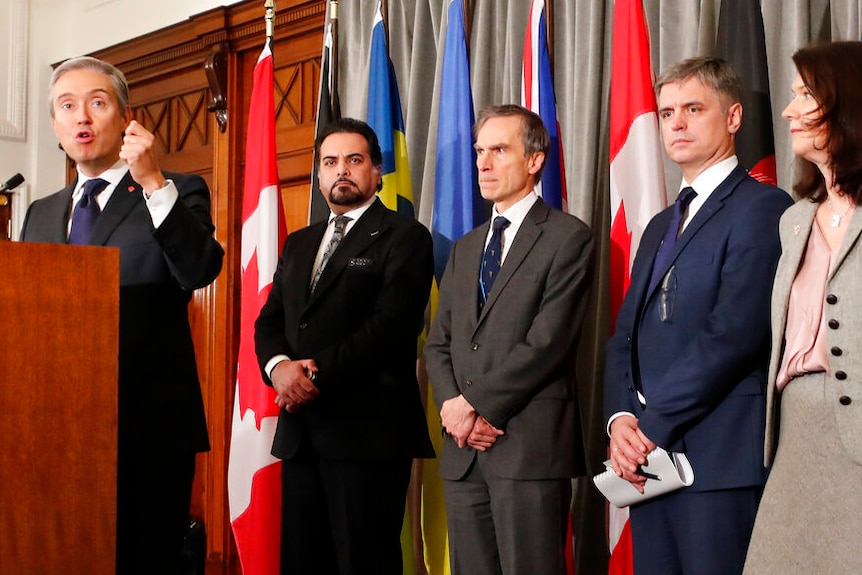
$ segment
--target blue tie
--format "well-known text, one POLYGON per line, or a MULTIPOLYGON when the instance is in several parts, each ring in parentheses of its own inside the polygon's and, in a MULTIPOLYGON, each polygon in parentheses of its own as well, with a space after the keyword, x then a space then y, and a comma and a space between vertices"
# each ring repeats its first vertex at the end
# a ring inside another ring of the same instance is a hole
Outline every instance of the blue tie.
POLYGON ((83 186, 83 193, 75 207, 72 216, 72 222, 69 237, 69 244, 86 245, 89 243, 92 230, 100 213, 100 209, 95 197, 107 187, 108 182, 99 178, 87 180, 83 186))
POLYGON ((486 302, 501 267, 501 261, 503 248, 502 243, 503 231, 511 222, 504 217, 499 216, 494 219, 492 226, 493 230, 491 238, 483 255, 480 279, 480 293, 479 301, 480 309, 486 302))
POLYGON ((649 289, 650 293, 656 284, 657 285, 668 268, 672 260, 671 256, 675 246, 684 214, 690 203, 698 194, 691 187, 687 187, 682 190, 673 206, 673 211, 663 240, 655 257, 649 289))

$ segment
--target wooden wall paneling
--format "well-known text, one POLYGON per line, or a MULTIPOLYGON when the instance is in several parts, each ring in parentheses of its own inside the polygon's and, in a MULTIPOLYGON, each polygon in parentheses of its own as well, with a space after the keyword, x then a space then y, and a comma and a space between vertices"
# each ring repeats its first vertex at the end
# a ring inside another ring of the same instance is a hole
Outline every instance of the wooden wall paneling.
MULTIPOLYGON (((236 573, 227 499, 227 470, 239 332, 240 247, 246 123, 254 68, 265 38, 263 0, 248 0, 236 4, 203 12, 186 21, 92 54, 117 65, 129 79, 135 117, 158 136, 163 169, 196 173, 205 178, 212 192, 212 211, 217 238, 226 251, 223 270, 213 285, 196 292, 190 305, 190 316, 207 416, 212 450, 199 456, 192 503, 193 514, 204 519, 207 531, 208 573, 236 573), (207 55, 219 46, 227 51, 228 80, 227 95, 228 117, 226 132, 219 133, 215 116, 205 109, 211 97, 204 68, 207 55)), ((278 166, 289 231, 305 226, 307 219, 320 55, 327 0, 279 0, 275 23, 276 115, 278 166)), ((71 162, 67 173, 69 181, 76 176, 71 162)))
POLYGON ((210 336, 219 354, 213 363, 214 379, 206 399, 212 449, 206 469, 207 509, 205 520, 208 532, 208 554, 210 561, 219 562, 226 567, 235 554, 232 547, 227 489, 227 473, 234 390, 236 377, 236 357, 239 341, 239 322, 242 206, 242 180, 238 168, 245 135, 245 124, 238 120, 243 116, 239 100, 240 75, 235 54, 229 53, 227 61, 228 74, 227 121, 225 132, 216 134, 213 158, 213 215, 218 234, 226 250, 221 283, 217 285, 216 298, 221 320, 210 326, 210 336))

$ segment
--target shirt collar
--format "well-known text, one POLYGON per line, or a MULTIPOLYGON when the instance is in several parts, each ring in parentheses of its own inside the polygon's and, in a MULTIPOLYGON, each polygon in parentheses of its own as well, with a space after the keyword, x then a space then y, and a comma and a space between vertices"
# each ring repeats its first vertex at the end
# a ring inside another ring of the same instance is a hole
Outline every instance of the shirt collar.
POLYGON ((121 158, 116 163, 106 170, 97 176, 91 177, 84 175, 78 169, 78 177, 77 181, 76 192, 81 190, 85 182, 91 179, 99 178, 108 182, 108 187, 112 189, 120 182, 129 170, 128 166, 121 158))
POLYGON ((707 199, 711 194, 730 174, 738 166, 738 159, 736 155, 733 155, 711 166, 698 175, 693 182, 689 183, 683 178, 680 186, 680 190, 688 186, 692 187, 698 194, 697 198, 701 203, 707 199))
POLYGON ((497 212, 496 206, 492 209, 491 221, 498 216, 502 216, 509 220, 511 229, 518 229, 535 202, 539 199, 535 191, 532 191, 523 198, 511 206, 502 213, 497 212))

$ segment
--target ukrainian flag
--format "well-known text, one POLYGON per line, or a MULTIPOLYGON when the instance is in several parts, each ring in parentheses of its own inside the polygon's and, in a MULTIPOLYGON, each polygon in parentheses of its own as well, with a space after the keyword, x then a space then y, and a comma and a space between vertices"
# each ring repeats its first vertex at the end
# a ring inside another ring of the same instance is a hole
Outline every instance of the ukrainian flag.
MULTIPOLYGON (((475 151, 473 147, 472 128, 474 117, 465 29, 464 6, 463 0, 451 0, 448 7, 448 21, 444 46, 440 89, 432 230, 435 261, 435 278, 431 298, 431 318, 432 324, 437 307, 438 284, 445 268, 453 243, 486 219, 484 203, 479 192, 475 151)), ((448 537, 442 483, 438 473, 437 460, 426 460, 423 466, 423 529, 426 565, 430 575, 450 575, 448 537)), ((442 432, 438 408, 432 394, 428 397, 426 414, 432 440, 439 455, 442 442, 442 432)))

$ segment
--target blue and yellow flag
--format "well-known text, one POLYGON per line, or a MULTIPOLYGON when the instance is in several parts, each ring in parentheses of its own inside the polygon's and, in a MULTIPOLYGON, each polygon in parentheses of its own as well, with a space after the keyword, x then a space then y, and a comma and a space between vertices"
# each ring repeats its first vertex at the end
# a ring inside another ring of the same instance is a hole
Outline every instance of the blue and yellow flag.
POLYGON ((475 152, 473 148, 472 129, 474 114, 465 31, 463 0, 451 0, 448 9, 448 23, 444 48, 440 89, 434 203, 432 231, 434 237, 435 275, 438 284, 441 277, 453 243, 486 219, 483 201, 479 192, 475 152))
POLYGON ((402 110, 397 81, 387 48, 385 30, 379 3, 372 33, 368 95, 367 122, 374 130, 378 138, 383 157, 383 188, 379 195, 380 199, 388 208, 410 216, 415 215, 402 110))
MULTIPOLYGON (((465 29, 464 8, 463 0, 451 0, 448 7, 448 22, 444 47, 439 101, 434 208, 432 223, 435 263, 435 278, 431 298, 431 323, 436 313, 438 286, 454 242, 486 219, 484 203, 479 192, 475 151, 473 147, 472 128, 474 117, 465 29)), ((439 476, 437 460, 426 460, 423 465, 423 509, 422 518, 426 567, 430 575, 450 575, 449 550, 442 482, 439 476)), ((442 442, 442 433, 438 408, 432 394, 428 397, 426 414, 432 440, 439 455, 442 442)))

